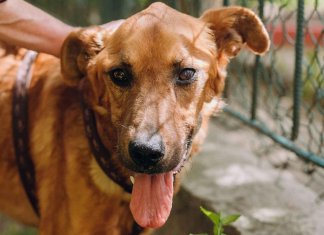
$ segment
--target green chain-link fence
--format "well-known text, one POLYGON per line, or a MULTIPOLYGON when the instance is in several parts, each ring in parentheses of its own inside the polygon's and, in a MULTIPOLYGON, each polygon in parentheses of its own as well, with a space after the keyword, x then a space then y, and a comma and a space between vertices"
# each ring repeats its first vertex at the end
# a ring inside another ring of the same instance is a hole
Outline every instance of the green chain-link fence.
POLYGON ((242 0, 224 1, 224 5, 242 5, 254 9, 262 19, 267 27, 272 43, 270 51, 264 57, 254 56, 244 52, 229 65, 228 83, 226 89, 226 97, 229 105, 226 109, 227 112, 254 127, 297 155, 318 165, 324 167, 324 2, 319 0, 292 0, 246 1, 242 0))

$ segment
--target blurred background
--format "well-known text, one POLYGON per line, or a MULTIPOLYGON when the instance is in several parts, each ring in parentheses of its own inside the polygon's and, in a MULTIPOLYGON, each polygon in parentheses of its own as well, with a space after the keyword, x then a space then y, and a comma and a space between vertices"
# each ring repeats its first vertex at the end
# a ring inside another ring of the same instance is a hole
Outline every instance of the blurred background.
MULTIPOLYGON (((227 104, 224 114, 227 118, 223 118, 225 123, 231 119, 240 120, 245 127, 258 130, 261 134, 258 138, 266 137, 264 145, 258 145, 256 152, 262 156, 276 149, 270 160, 271 164, 276 168, 286 170, 297 161, 300 166, 297 171, 310 177, 317 177, 324 180, 324 174, 322 170, 324 166, 324 8, 324 2, 319 0, 210 0, 168 0, 163 2, 176 9, 194 16, 199 16, 203 11, 212 7, 219 7, 229 5, 241 5, 249 8, 256 12, 264 22, 269 33, 272 43, 269 53, 262 57, 253 55, 246 50, 242 51, 239 56, 230 63, 224 99, 227 104), (274 141, 269 144, 268 139, 274 141)), ((84 26, 100 24, 127 17, 145 8, 154 1, 146 0, 27 0, 31 3, 50 13, 65 22, 75 26, 84 26)), ((35 230, 13 223, 6 218, 0 217, 0 235, 35 234, 35 230)), ((322 190, 317 190, 318 195, 324 195, 322 190)), ((215 141, 218 137, 209 137, 211 141, 215 141)), ((261 232, 252 233, 244 233, 261 235, 261 232)), ((186 194, 181 194, 184 198, 188 199, 186 194)), ((282 234, 278 232, 273 234, 282 234)))

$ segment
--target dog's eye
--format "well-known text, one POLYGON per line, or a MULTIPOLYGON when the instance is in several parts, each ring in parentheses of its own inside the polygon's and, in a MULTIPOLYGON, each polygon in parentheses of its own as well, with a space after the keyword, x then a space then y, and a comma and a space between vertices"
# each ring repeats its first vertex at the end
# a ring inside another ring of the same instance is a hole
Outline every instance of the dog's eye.
POLYGON ((177 81, 177 83, 182 84, 189 84, 193 82, 194 80, 195 82, 195 73, 196 73, 195 69, 189 68, 184 68, 186 69, 182 69, 179 74, 177 81))
POLYGON ((109 72, 109 75, 114 83, 119 86, 124 87, 126 87, 130 85, 131 81, 131 76, 129 72, 125 69, 119 68, 115 69, 114 69, 109 72))

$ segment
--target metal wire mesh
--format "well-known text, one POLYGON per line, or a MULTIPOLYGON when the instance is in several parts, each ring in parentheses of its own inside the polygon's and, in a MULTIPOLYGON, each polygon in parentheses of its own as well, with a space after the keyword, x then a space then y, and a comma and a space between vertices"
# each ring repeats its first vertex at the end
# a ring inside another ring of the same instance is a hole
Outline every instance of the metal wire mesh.
POLYGON ((227 88, 228 112, 242 119, 263 132, 285 147, 295 152, 300 156, 324 167, 324 43, 324 2, 319 0, 301 1, 279 0, 262 1, 248 1, 239 0, 235 1, 224 1, 225 4, 243 5, 252 8, 261 15, 269 33, 272 43, 269 53, 263 57, 256 57, 244 52, 230 64, 227 88))

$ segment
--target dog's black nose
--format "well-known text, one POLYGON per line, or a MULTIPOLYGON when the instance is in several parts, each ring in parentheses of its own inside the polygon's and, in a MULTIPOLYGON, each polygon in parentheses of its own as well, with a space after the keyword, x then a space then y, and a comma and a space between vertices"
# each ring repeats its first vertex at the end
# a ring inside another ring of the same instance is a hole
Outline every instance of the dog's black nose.
POLYGON ((158 163, 163 157, 165 153, 165 150, 161 135, 156 134, 147 140, 147 138, 138 138, 130 142, 128 147, 129 149, 129 153, 134 162, 139 166, 147 167, 152 166, 158 163))

